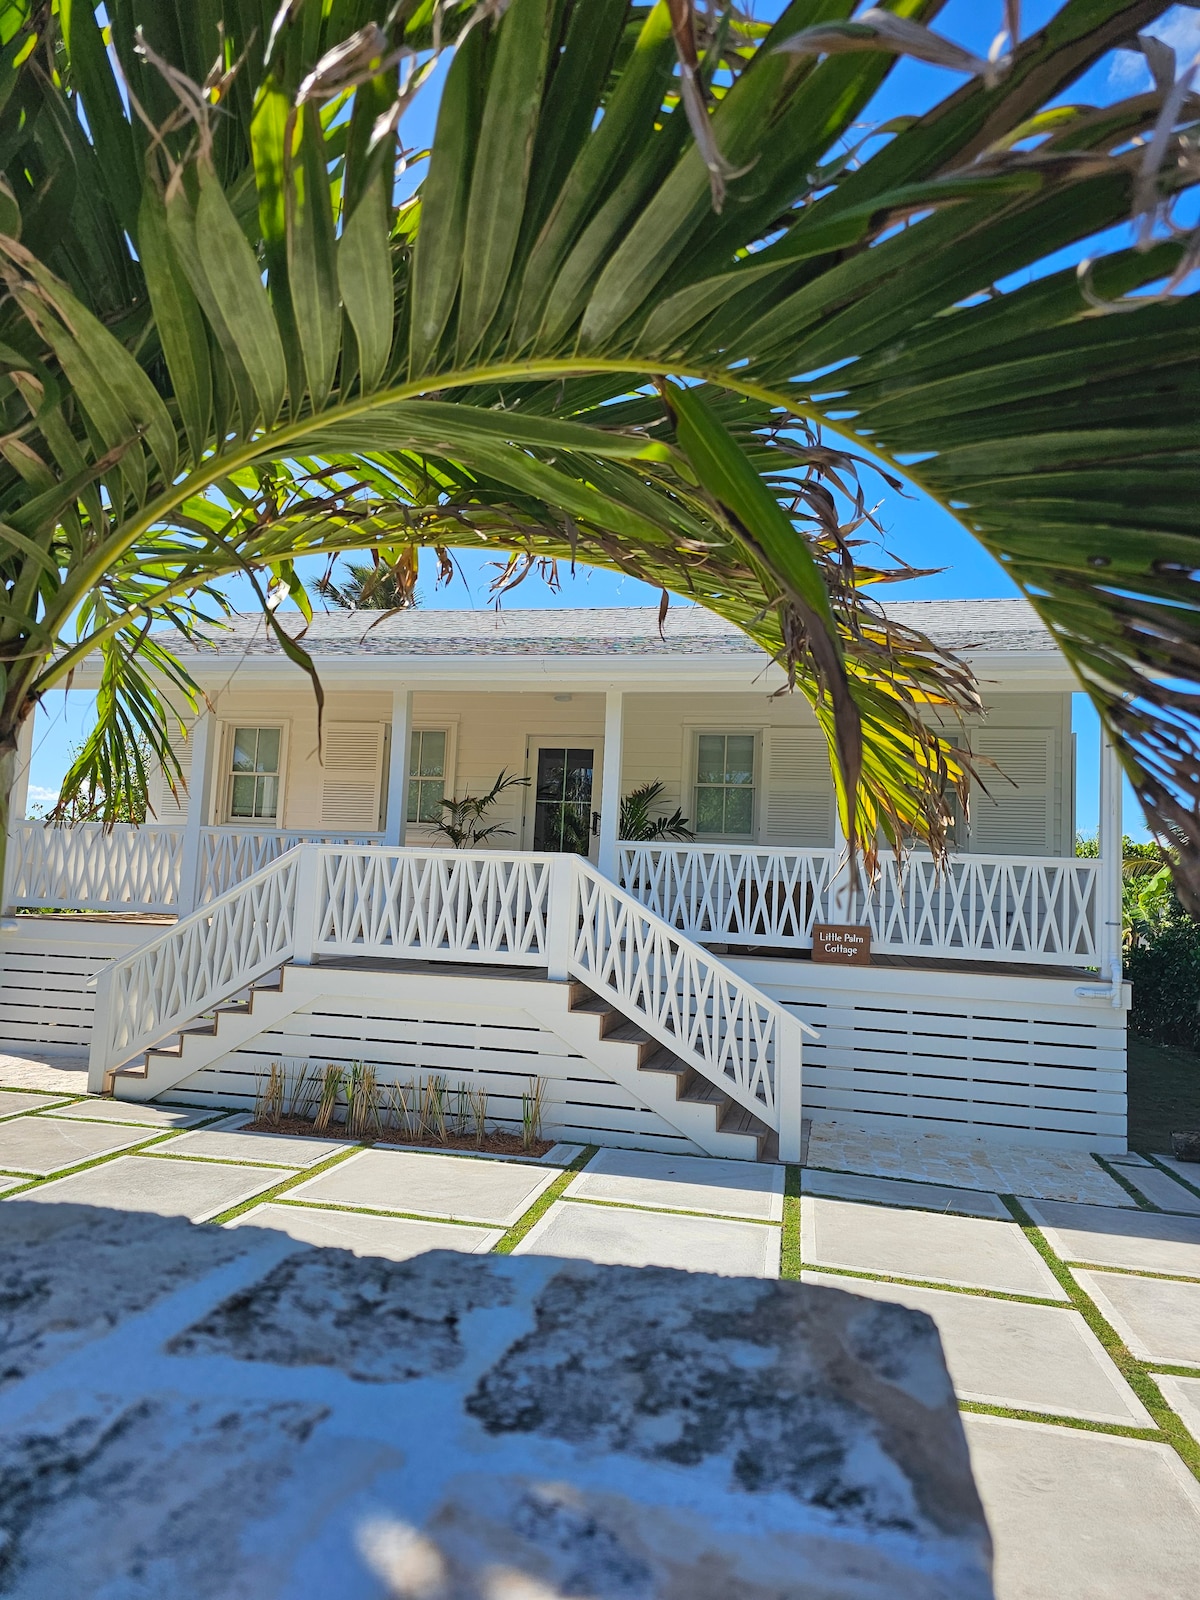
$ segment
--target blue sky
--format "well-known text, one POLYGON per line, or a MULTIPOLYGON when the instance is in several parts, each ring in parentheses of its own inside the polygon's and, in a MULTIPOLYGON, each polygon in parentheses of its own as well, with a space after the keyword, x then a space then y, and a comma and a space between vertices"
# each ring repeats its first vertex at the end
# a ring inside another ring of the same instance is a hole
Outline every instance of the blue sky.
MULTIPOLYGON (((1006 597, 1018 592, 998 563, 939 506, 919 492, 904 497, 881 485, 879 514, 890 550, 916 565, 944 569, 932 577, 888 589, 894 598, 1006 597)), ((43 802, 56 794, 72 748, 84 734, 91 711, 91 696, 78 692, 50 694, 37 719, 30 794, 43 802)), ((558 595, 531 576, 507 602, 514 607, 553 607, 657 604, 658 592, 622 576, 580 567, 572 574, 564 568, 558 595)), ((960 79, 946 71, 906 59, 900 62, 862 120, 867 124, 879 123, 901 112, 920 111, 948 93, 960 79)), ((1067 98, 1101 104, 1150 87, 1149 75, 1140 53, 1118 52, 1096 66, 1067 98)), ((434 586, 431 556, 426 564, 421 599, 427 607, 458 609, 485 606, 493 557, 463 551, 459 559, 460 575, 447 589, 434 586)), ((936 19, 937 30, 982 55, 1000 28, 1003 8, 999 0, 950 0, 936 19)), ((1097 720, 1084 696, 1074 697, 1078 752, 1078 824, 1084 832, 1094 831, 1096 819, 1097 720)), ((1200 9, 1176 5, 1150 29, 1175 47, 1181 68, 1200 50, 1200 9)), ((407 147, 418 152, 430 142, 444 68, 419 95, 402 125, 407 147)), ((1061 8, 1057 0, 1027 0, 1022 9, 1022 36, 1038 29, 1061 8)), ((1126 785, 1126 831, 1146 837, 1137 802, 1126 785)), ((783 10, 783 0, 758 0, 747 7, 759 18, 770 21, 783 10)), ((228 590, 238 607, 254 607, 247 583, 233 579, 228 590)), ((1045 265, 1054 269, 1073 259, 1065 255, 1045 265)), ((420 163, 411 168, 410 183, 418 181, 420 163)), ((324 564, 308 563, 310 580, 324 564)))

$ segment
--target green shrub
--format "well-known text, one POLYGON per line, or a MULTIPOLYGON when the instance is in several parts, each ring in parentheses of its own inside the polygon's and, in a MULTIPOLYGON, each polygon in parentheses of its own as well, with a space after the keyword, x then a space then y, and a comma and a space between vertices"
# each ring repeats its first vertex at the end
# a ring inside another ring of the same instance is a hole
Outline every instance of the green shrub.
POLYGON ((1126 976, 1132 985, 1131 1029, 1140 1035, 1155 1042, 1200 1050, 1200 923, 1180 911, 1174 915, 1151 922, 1134 922, 1124 960, 1126 976))

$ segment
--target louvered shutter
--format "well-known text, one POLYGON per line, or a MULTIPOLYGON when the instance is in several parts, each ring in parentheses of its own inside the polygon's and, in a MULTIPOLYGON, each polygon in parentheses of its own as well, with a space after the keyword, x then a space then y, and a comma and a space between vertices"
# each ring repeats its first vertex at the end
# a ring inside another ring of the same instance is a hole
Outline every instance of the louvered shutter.
POLYGON ((766 818, 766 843, 806 848, 826 848, 832 845, 834 794, 826 742, 818 730, 790 731, 772 730, 769 735, 769 755, 766 818))
POLYGON ((352 832, 376 831, 379 827, 380 796, 385 724, 367 722, 338 722, 325 725, 321 812, 321 827, 352 832))
POLYGON ((148 821, 163 824, 177 824, 186 819, 189 801, 191 764, 193 743, 190 733, 195 724, 194 719, 185 719, 183 731, 173 712, 169 718, 168 735, 170 746, 179 762, 182 774, 182 782, 176 777, 177 795, 173 793, 164 770, 159 766, 150 773, 147 794, 149 809, 148 821))
POLYGON ((1054 772, 1054 733, 1050 730, 981 729, 972 739, 973 750, 995 762, 1000 771, 984 768, 982 775, 989 792, 985 794, 976 786, 973 794, 970 836, 972 850, 981 854, 1038 855, 1054 854, 1053 780, 1054 772))

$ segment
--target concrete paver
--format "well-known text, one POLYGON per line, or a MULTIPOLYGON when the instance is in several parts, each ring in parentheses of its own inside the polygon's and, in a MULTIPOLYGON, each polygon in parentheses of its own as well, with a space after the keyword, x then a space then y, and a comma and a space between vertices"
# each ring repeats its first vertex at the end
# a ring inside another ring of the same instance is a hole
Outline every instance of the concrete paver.
POLYGON ((554 1182, 559 1173, 529 1164, 512 1163, 374 1148, 360 1153, 291 1190, 295 1199, 488 1223, 507 1228, 518 1220, 542 1191, 554 1182))
POLYGON ((43 1203, 68 1202, 113 1210, 156 1213, 162 1216, 184 1216, 195 1222, 204 1221, 244 1202, 290 1175, 282 1171, 210 1163, 162 1160, 133 1155, 125 1157, 43 1185, 18 1197, 14 1204, 25 1201, 43 1203))
POLYGON ((995 1585, 997 1600, 1174 1600, 1192 1592, 1200 1561, 1200 1486, 1171 1446, 1081 1430, 966 1413, 962 1419, 971 1452, 972 1465, 996 1546, 995 1585))
POLYGON ((536 1254, 584 1259, 607 1265, 658 1266, 730 1276, 778 1278, 782 1230, 767 1224, 560 1201, 555 1203, 516 1247, 513 1254, 536 1254))
POLYGON ((1200 1365, 1200 1284, 1139 1277, 1112 1272, 1093 1272, 1075 1268, 1074 1276, 1132 1353, 1141 1360, 1172 1365, 1200 1365))
POLYGON ((1160 1154, 1155 1158, 1182 1179, 1196 1188, 1200 1190, 1200 1163, 1192 1162, 1182 1162, 1171 1156, 1164 1154, 1160 1154))
POLYGON ((897 1133, 868 1130, 835 1121, 813 1121, 807 1159, 814 1166, 878 1176, 902 1178, 994 1192, 1116 1206, 1134 1206, 1134 1201, 1084 1150, 1012 1145, 967 1137, 966 1133, 897 1133))
POLYGON ((0 1095, 0 1120, 28 1112, 41 1110, 54 1106, 63 1106, 70 1103, 64 1101, 62 1095, 14 1090, 4 1090, 0 1095))
POLYGON ((1010 1214, 997 1195, 982 1191, 923 1184, 909 1181, 831 1172, 806 1167, 802 1175, 802 1193, 837 1198, 874 1201, 895 1206, 964 1213, 968 1215, 1010 1220, 1010 1214))
POLYGON ((104 1098, 92 1098, 68 1104, 55 1114, 74 1120, 141 1125, 157 1129, 186 1128, 212 1117, 213 1111, 182 1107, 171 1107, 147 1103, 117 1101, 104 1098))
POLYGON ((1138 1210, 1130 1212, 1110 1208, 1030 1200, 1025 1207, 1032 1219, 1041 1227, 1053 1251, 1065 1260, 1142 1271, 1200 1278, 1200 1218, 1171 1216, 1138 1210))
POLYGON ((1158 1375, 1153 1378, 1169 1406, 1178 1413, 1185 1426, 1195 1439, 1200 1444, 1200 1378, 1158 1375))
POLYGON ((49 1047, 30 1043, 0 1053, 0 1087, 11 1087, 71 1095, 86 1095, 88 1082, 88 1053, 86 1049, 49 1047))
POLYGON ((930 1315, 937 1325, 957 1395, 964 1400, 1119 1425, 1152 1428, 1154 1422, 1078 1312, 977 1296, 805 1272, 801 1279, 875 1299, 898 1303, 930 1315))
POLYGON ((1050 1270, 1014 1223, 868 1206, 841 1200, 810 1198, 801 1203, 802 1257, 806 1265, 832 1267, 953 1284, 1048 1299, 1067 1299, 1050 1270))
POLYGON ((152 1136, 153 1130, 116 1125, 101 1125, 56 1118, 49 1115, 36 1115, 0 1123, 0 1168, 42 1176, 133 1146, 152 1136))
POLYGON ((267 1164, 303 1170, 347 1149, 346 1142, 280 1134, 250 1133, 221 1127, 186 1133, 161 1147, 172 1155, 267 1164))
POLYGON ((25 1178, 0 1176, 0 1194, 17 1187, 18 1187, 29 1180, 25 1178))
POLYGON ((775 1222, 783 1221, 784 1168, 774 1165, 608 1148, 600 1150, 587 1167, 574 1178, 565 1192, 569 1197, 608 1201, 671 1210, 696 1211, 775 1222))
POLYGON ((1125 1174, 1143 1196, 1167 1212, 1200 1215, 1200 1197, 1157 1167, 1148 1164, 1144 1167, 1127 1169, 1125 1174))
POLYGON ((404 1218, 382 1217, 368 1213, 326 1210, 268 1202, 235 1218, 227 1227, 259 1227, 282 1231, 301 1243, 350 1251, 356 1255, 403 1261, 429 1250, 446 1249, 481 1255, 491 1250, 503 1236, 502 1230, 404 1218))

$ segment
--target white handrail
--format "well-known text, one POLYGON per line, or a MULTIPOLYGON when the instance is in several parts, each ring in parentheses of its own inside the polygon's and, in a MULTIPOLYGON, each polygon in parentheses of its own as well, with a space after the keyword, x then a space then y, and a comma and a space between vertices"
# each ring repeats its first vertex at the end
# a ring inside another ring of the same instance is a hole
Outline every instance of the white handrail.
POLYGON ((553 855, 370 847, 353 849, 319 848, 313 953, 320 956, 465 961, 539 968, 548 964, 547 923, 549 884, 553 855))
POLYGON ((347 847, 366 846, 379 842, 380 834, 314 830, 246 829, 234 826, 221 826, 201 830, 196 906, 209 903, 274 860, 285 851, 309 843, 347 847))
POLYGON ((719 960, 673 928, 581 858, 573 858, 567 970, 611 1002, 670 1051, 781 1133, 794 1121, 798 1141, 800 1048, 805 1025, 719 960))
POLYGON ((64 909, 96 909, 147 913, 176 911, 179 905, 183 831, 182 826, 85 823, 70 827, 55 826, 36 820, 18 820, 11 825, 8 848, 6 903, 13 906, 64 909))
POLYGON ((98 975, 96 1007, 89 1063, 89 1092, 102 1092, 107 1074, 293 957, 301 850, 292 850, 206 907, 181 920, 158 937, 102 969, 98 975))
POLYGON ((870 926, 874 950, 886 954, 1081 966, 1097 965, 1099 861, 1091 858, 1069 858, 957 855, 940 865, 927 855, 912 853, 899 862, 885 857, 876 880, 847 906, 834 907, 835 852, 828 850, 793 850, 707 845, 622 844, 619 854, 620 881, 636 898, 681 931, 706 942, 786 949, 810 949, 814 922, 857 922, 870 926))
POLYGON ((101 970, 88 1085, 98 1092, 112 1071, 284 963, 318 958, 423 959, 541 968, 586 982, 661 1044, 779 1132, 784 1159, 799 1159, 801 1022, 577 856, 299 845, 141 948, 101 970))

